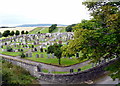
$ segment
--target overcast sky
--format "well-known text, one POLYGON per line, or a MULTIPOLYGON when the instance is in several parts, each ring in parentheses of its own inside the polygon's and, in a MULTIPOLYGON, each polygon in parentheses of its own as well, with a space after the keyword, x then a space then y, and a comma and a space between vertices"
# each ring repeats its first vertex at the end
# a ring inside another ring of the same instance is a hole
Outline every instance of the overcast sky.
POLYGON ((71 24, 78 23, 83 19, 88 19, 90 18, 89 13, 84 5, 82 5, 82 0, 0 0, 0 26, 11 26, 25 24, 67 24, 67 25, 71 24))

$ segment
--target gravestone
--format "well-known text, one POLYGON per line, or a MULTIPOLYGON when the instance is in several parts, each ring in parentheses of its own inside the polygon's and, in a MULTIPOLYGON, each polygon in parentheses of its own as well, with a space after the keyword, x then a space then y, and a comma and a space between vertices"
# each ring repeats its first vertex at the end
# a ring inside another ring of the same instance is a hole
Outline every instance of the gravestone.
POLYGON ((70 43, 68 42, 65 44, 68 45, 70 43))
POLYGON ((3 45, 0 47, 3 48, 3 45))
POLYGON ((82 70, 79 68, 78 71, 79 72, 82 70))
POLYGON ((52 58, 54 58, 54 52, 52 55, 52 58))
POLYGON ((46 52, 47 52, 46 48, 45 51, 46 52))
POLYGON ((50 58, 50 54, 47 54, 48 58, 50 58))
POLYGON ((92 67, 96 66, 94 65, 96 64, 92 63, 92 67))
POLYGON ((28 57, 28 53, 26 53, 26 57, 28 57))
POLYGON ((41 58, 44 58, 44 56, 45 55, 41 54, 41 58))
POLYGON ((7 45, 6 41, 5 44, 6 45, 7 45))
POLYGON ((43 52, 43 48, 40 48, 40 52, 43 52))
POLYGON ((39 54, 36 54, 36 58, 39 58, 39 54))
POLYGON ((34 45, 32 45, 32 48, 34 48, 34 45))
POLYGON ((66 58, 66 56, 63 57, 66 58))
POLYGON ((109 61, 112 59, 108 58, 108 62, 109 61))
POLYGON ((37 71, 39 72, 43 71, 41 69, 42 65, 38 64, 40 65, 37 65, 37 71))
POLYGON ((20 51, 20 49, 17 50, 20 51))
POLYGON ((76 53, 76 58, 79 58, 79 53, 76 53))
POLYGON ((30 52, 29 57, 32 57, 32 53, 31 54, 30 52))
POLYGON ((37 48, 34 48, 35 53, 37 50, 37 48))
POLYGON ((23 49, 20 49, 20 51, 23 51, 23 49))
POLYGON ((75 71, 72 69, 70 69, 70 73, 73 73, 75 71))
POLYGON ((15 52, 18 52, 18 50, 15 50, 15 52))

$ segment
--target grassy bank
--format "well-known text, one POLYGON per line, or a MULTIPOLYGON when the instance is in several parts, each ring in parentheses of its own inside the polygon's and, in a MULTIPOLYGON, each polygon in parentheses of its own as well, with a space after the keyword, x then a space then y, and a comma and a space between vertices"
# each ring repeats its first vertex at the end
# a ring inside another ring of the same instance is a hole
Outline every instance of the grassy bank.
POLYGON ((23 84, 38 84, 38 82, 35 77, 32 77, 29 73, 29 72, 22 68, 18 66, 16 66, 11 63, 4 61, 2 61, 2 84, 18 84, 16 85, 23 84))

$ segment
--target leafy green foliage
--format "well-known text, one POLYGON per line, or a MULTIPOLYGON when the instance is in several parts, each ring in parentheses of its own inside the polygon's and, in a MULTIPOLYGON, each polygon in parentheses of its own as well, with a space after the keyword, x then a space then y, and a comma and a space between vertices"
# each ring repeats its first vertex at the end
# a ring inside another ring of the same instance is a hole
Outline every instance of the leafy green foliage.
POLYGON ((120 59, 119 57, 119 60, 115 62, 115 64, 109 66, 104 70, 110 71, 111 72, 111 76, 113 79, 114 81, 117 77, 120 81, 120 61, 119 63, 120 59))
POLYGON ((61 59, 62 54, 62 50, 61 49, 62 45, 61 44, 57 44, 55 43, 54 45, 50 45, 48 48, 47 53, 54 53, 54 54, 59 60, 59 65, 61 65, 60 59, 61 59))
POLYGON ((10 36, 14 36, 15 32, 14 34, 14 31, 11 31, 10 34, 10 36))
POLYGON ((25 54, 22 52, 20 56, 22 57, 20 58, 25 58, 25 54))
MULTIPOLYGON (((79 58, 83 59, 88 58, 93 60, 93 62, 97 62, 103 60, 101 59, 113 58, 117 57, 118 59, 120 55, 120 20, 120 12, 119 8, 120 6, 120 2, 84 2, 84 3, 88 8, 91 12, 91 16, 95 17, 91 20, 87 21, 82 21, 82 24, 78 24, 78 26, 76 25, 78 27, 74 27, 76 28, 76 31, 74 33, 74 40, 70 40, 68 45, 62 47, 64 56, 66 54, 74 54, 78 52, 82 52, 84 54, 79 58), (92 24, 93 19, 95 22, 92 24), (93 26, 90 26, 90 24, 93 25, 93 26), (89 26, 85 25, 88 24, 89 26), (97 24, 98 28, 96 26, 97 24), (94 25, 96 27, 93 27, 94 25)), ((112 69, 110 68, 107 69, 110 71, 111 71, 113 79, 118 78, 120 79, 120 72, 119 74, 120 68, 120 64, 119 66, 120 61, 119 59, 118 63, 114 63, 114 65, 111 65, 112 69)))
POLYGON ((3 32, 2 36, 4 37, 8 37, 10 34, 10 30, 7 30, 3 32))
POLYGON ((35 79, 35 78, 30 76, 29 72, 25 70, 18 66, 15 66, 8 62, 4 61, 2 61, 2 85, 9 85, 7 84, 11 85, 15 85, 26 84, 37 84, 38 83, 35 79))
POLYGON ((6 47, 8 52, 12 52, 14 50, 9 46, 6 47))
POLYGON ((20 33, 17 29, 15 33, 16 36, 20 34, 20 33))
POLYGON ((91 20, 82 20, 81 23, 80 23, 73 27, 73 30, 80 29, 82 28, 83 29, 93 30, 99 28, 100 28, 101 25, 99 23, 93 19, 91 20))
POLYGON ((65 28, 67 32, 71 32, 73 29, 73 27, 77 24, 74 24, 70 25, 65 28))
POLYGON ((56 29, 57 25, 58 24, 52 24, 49 28, 49 33, 50 33, 54 30, 56 29))
POLYGON ((22 34, 26 33, 23 31, 25 30, 21 31, 21 35, 22 34))
POLYGON ((25 34, 28 34, 30 32, 26 31, 25 34))
POLYGON ((40 31, 37 33, 40 34, 40 31))
POLYGON ((2 37, 2 33, 0 31, 0 39, 2 37))

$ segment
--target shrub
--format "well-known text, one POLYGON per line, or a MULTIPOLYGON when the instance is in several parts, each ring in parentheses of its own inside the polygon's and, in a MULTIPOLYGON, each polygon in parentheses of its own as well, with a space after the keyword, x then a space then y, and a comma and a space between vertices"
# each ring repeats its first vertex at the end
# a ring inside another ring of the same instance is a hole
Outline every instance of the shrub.
POLYGON ((7 50, 8 52, 12 52, 14 50, 9 46, 8 45, 7 50))

